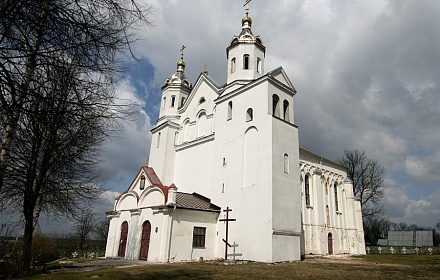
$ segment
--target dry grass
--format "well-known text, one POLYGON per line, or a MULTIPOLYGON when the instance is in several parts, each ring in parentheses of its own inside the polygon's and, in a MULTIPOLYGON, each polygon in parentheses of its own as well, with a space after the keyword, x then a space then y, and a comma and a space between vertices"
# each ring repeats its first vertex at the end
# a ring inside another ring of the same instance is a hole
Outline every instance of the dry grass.
POLYGON ((440 279, 440 255, 368 255, 359 257, 340 257, 307 259, 303 262, 272 264, 252 263, 228 265, 215 265, 211 263, 144 264, 127 267, 98 269, 90 271, 74 272, 67 271, 34 277, 34 279, 60 279, 64 280, 77 279, 183 279, 311 279, 409 279, 440 279))

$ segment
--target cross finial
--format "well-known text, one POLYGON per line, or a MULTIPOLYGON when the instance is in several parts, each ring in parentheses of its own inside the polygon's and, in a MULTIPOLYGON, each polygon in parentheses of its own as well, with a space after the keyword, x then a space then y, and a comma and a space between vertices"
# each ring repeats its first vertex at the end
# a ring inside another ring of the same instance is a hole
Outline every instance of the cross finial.
POLYGON ((248 15, 249 9, 249 3, 252 1, 250 0, 245 0, 245 4, 243 6, 247 7, 245 8, 246 12, 246 15, 248 15))
POLYGON ((208 75, 207 66, 205 63, 204 68, 204 72, 207 76, 208 75))
POLYGON ((186 47, 184 44, 180 50, 181 52, 181 58, 183 61, 184 51, 184 50, 186 47))

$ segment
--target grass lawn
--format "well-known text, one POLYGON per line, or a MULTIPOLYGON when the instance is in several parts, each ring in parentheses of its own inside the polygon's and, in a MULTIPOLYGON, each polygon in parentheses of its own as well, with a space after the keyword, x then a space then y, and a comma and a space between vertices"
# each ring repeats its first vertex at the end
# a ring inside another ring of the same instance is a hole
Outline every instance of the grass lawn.
POLYGON ((162 264, 147 264, 127 267, 99 269, 90 271, 74 272, 67 271, 32 277, 32 279, 60 279, 64 280, 77 279, 193 279, 333 279, 440 279, 440 255, 368 255, 366 256, 351 257, 319 258, 307 259, 301 262, 272 264, 252 263, 228 265, 215 265, 211 263, 184 263, 162 264))

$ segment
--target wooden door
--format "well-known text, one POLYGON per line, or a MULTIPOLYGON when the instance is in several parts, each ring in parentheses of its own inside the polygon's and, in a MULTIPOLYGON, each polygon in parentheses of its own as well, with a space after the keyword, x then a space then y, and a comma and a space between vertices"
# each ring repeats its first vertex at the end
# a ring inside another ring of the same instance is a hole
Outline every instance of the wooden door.
POLYGON ((121 226, 121 233, 118 252, 118 257, 125 257, 126 246, 127 242, 128 230, 128 225, 127 221, 124 221, 121 226))
POLYGON ((332 235, 330 232, 328 235, 328 254, 331 255, 333 254, 333 248, 332 239, 332 235))
POLYGON ((148 258, 148 253, 150 240, 151 230, 151 225, 149 221, 146 221, 143 223, 142 230, 141 244, 139 258, 141 260, 147 260, 148 258))

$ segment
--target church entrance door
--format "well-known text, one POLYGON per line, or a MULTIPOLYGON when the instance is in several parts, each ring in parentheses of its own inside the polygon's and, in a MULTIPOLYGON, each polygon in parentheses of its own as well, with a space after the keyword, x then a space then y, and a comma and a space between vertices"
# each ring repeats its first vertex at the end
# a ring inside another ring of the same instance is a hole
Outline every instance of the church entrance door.
POLYGON ((125 257, 126 246, 127 242, 128 230, 128 225, 127 221, 124 221, 121 226, 121 233, 118 252, 118 257, 125 257))
POLYGON ((331 255, 333 254, 333 248, 332 239, 332 235, 330 232, 328 235, 328 254, 331 255))
POLYGON ((141 260, 147 260, 148 258, 148 253, 150 240, 151 230, 151 225, 149 221, 146 221, 143 223, 142 230, 141 244, 139 258, 141 260))

